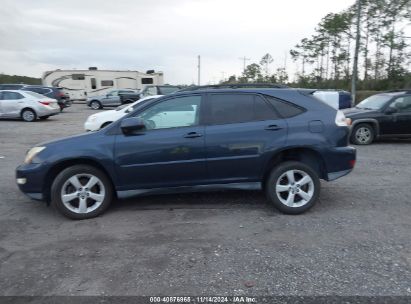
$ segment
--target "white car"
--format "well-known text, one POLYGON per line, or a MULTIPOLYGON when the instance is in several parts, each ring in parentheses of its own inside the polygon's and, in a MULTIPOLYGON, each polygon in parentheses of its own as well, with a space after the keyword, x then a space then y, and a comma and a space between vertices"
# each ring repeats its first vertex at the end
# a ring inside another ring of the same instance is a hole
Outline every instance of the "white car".
POLYGON ((124 116, 130 112, 134 110, 134 107, 142 102, 149 100, 155 99, 164 96, 162 95, 152 95, 154 96, 149 96, 141 99, 133 103, 129 104, 122 105, 113 110, 106 111, 91 115, 88 117, 84 125, 85 131, 96 131, 101 129, 124 116))
POLYGON ((60 109, 57 100, 48 97, 31 91, 11 90, 0 90, 0 118, 20 118, 27 122, 31 122, 37 119, 46 119, 49 117, 60 113, 60 109))

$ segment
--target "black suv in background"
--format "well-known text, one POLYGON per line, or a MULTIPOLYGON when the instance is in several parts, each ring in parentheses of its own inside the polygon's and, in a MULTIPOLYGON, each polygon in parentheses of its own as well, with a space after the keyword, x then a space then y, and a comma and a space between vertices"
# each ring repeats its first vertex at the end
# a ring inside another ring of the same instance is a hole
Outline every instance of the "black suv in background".
POLYGON ((58 103, 60 107, 60 111, 63 111, 63 109, 71 106, 71 101, 68 95, 64 93, 62 88, 56 87, 50 87, 38 85, 25 85, 25 86, 21 88, 21 90, 30 91, 38 93, 57 100, 58 103))
POLYGON ((390 91, 368 97, 355 107, 350 109, 343 110, 346 117, 352 119, 352 133, 350 138, 352 143, 360 145, 364 145, 371 144, 375 139, 384 138, 411 138, 411 89, 403 90, 390 91))

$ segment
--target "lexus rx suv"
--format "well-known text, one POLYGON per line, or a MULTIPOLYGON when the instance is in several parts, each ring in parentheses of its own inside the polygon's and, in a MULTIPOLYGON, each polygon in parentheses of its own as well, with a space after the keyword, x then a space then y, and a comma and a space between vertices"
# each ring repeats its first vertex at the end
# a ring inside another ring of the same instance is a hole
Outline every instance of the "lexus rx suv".
POLYGON ((320 179, 331 181, 348 174, 354 167, 357 151, 348 145, 350 130, 343 113, 313 97, 313 91, 283 88, 200 89, 174 93, 142 104, 122 118, 99 131, 70 137, 39 144, 28 151, 23 164, 17 168, 16 179, 21 191, 31 198, 51 203, 64 215, 73 219, 91 218, 102 214, 114 200, 143 194, 168 193, 225 189, 264 190, 271 204, 285 214, 299 214, 311 208, 318 199, 320 192, 320 179))

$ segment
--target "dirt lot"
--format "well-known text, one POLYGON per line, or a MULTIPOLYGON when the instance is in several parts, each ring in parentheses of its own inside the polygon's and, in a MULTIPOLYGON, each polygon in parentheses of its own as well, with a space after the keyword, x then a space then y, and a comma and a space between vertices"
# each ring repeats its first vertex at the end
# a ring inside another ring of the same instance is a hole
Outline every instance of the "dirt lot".
POLYGON ((0 121, 0 271, 0 295, 230 295, 237 294, 260 295, 411 295, 411 141, 389 141, 358 148, 358 160, 356 170, 350 175, 331 183, 324 183, 319 203, 308 213, 298 216, 282 215, 266 204, 263 194, 256 192, 221 192, 147 197, 115 202, 104 216, 84 221, 71 221, 61 216, 41 202, 31 201, 18 191, 14 177, 14 169, 23 160, 26 150, 38 142, 81 132, 86 117, 95 112, 82 105, 75 105, 64 113, 42 122, 0 121))

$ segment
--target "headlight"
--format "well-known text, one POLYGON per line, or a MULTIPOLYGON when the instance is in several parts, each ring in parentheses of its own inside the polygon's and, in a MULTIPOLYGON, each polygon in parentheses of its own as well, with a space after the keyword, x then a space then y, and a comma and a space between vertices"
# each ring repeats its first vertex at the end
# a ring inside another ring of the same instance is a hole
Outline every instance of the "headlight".
POLYGON ((95 121, 97 117, 95 115, 91 115, 91 116, 88 117, 90 118, 86 119, 90 122, 94 122, 95 121))
POLYGON ((27 153, 24 161, 26 164, 30 164, 35 156, 46 148, 47 147, 32 147, 27 153))

